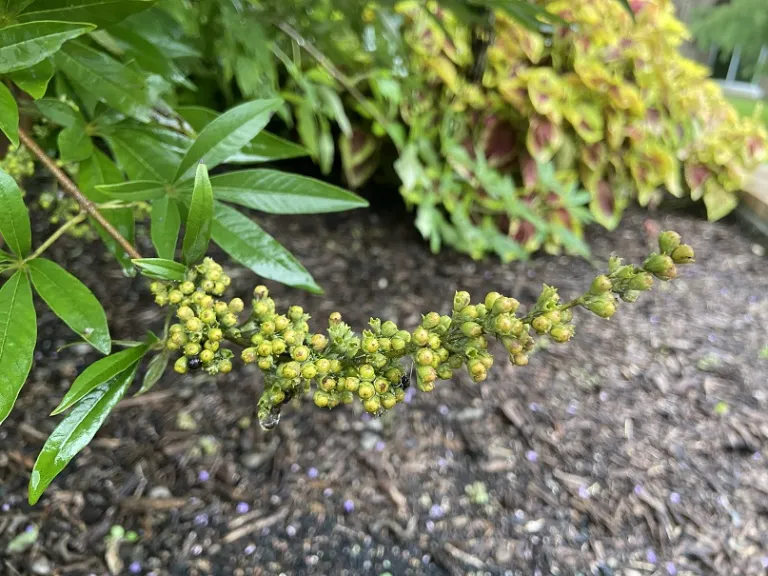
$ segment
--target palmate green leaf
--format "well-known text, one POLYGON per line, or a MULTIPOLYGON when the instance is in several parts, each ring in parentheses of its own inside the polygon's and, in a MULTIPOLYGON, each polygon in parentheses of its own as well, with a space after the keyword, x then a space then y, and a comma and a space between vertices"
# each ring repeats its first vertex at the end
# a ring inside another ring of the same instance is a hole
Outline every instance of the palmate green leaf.
POLYGON ((29 373, 32 363, 37 334, 36 317, 29 280, 24 271, 19 270, 0 287, 0 367, 0 425, 7 418, 29 373))
POLYGON ((215 198, 265 212, 276 214, 306 214, 336 212, 369 206, 367 201, 353 193, 316 179, 269 169, 255 169, 221 174, 210 178, 215 198))
POLYGON ((68 79, 111 107, 127 115, 144 122, 149 122, 153 105, 152 91, 146 77, 104 53, 79 42, 69 42, 55 54, 54 59, 57 68, 63 72, 68 79))
POLYGON ((93 30, 93 26, 89 24, 52 21, 34 21, 0 28, 0 74, 5 74, 33 66, 44 60, 58 51, 65 42, 93 30))
POLYGON ((177 167, 182 157, 175 146, 170 146, 157 134, 149 130, 144 130, 137 127, 129 127, 118 125, 105 134, 105 138, 117 161, 120 166, 132 180, 147 180, 167 182, 172 182, 177 167))
POLYGON ((28 210, 24 202, 21 191, 13 178, 0 168, 0 233, 8 246, 16 255, 22 257, 28 255, 31 249, 31 227, 28 210))
POLYGON ((167 195, 166 184, 162 182, 149 180, 133 180, 133 181, 114 184, 97 185, 96 189, 110 198, 127 201, 145 201, 160 198, 167 195))
POLYGON ((87 342, 103 354, 108 355, 111 351, 111 340, 106 315, 100 303, 91 291, 74 276, 52 261, 40 257, 29 262, 30 275, 34 288, 54 313, 87 342))
POLYGON ((197 167, 193 191, 185 227, 185 234, 183 239, 182 252, 184 263, 192 264, 204 256, 208 249, 211 236, 211 231, 214 212, 213 203, 213 193, 206 166, 200 162, 197 167))
POLYGON ((164 259, 173 260, 174 258, 181 222, 180 212, 176 200, 168 196, 164 196, 152 201, 151 224, 151 236, 152 242, 159 257, 164 259))
POLYGON ((154 4, 156 0, 35 0, 18 18, 21 22, 43 20, 54 20, 72 22, 88 22, 103 27, 119 22, 131 15, 145 10, 154 4))
MULTIPOLYGON (((241 164, 260 163, 302 157, 308 154, 307 150, 301 146, 267 132, 262 131, 238 152, 226 159, 224 163, 241 164)), ((211 109, 199 106, 183 106, 176 108, 176 112, 197 132, 201 131, 205 126, 218 117, 218 113, 211 109)))
POLYGON ((291 286, 304 289, 319 294, 323 292, 309 273, 290 252, 249 218, 233 208, 219 202, 215 202, 215 212, 212 233, 212 240, 238 262, 247 267, 260 276, 291 286))
POLYGON ((93 144, 91 139, 85 129, 85 125, 76 125, 62 129, 59 133, 57 139, 57 144, 59 151, 59 160, 65 163, 80 162, 90 157, 93 152, 93 144))
POLYGON ((49 437, 38 456, 31 474, 28 491, 29 503, 34 505, 52 481, 66 466, 93 438, 104 422, 111 411, 124 395, 134 378, 138 367, 138 360, 133 365, 93 389, 82 400, 59 424, 49 437))
POLYGON ((170 356, 170 352, 166 349, 152 358, 149 364, 142 383, 141 389, 134 396, 139 396, 149 391, 160 379, 167 368, 170 356))
POLYGON ((119 376, 127 370, 134 369, 136 365, 146 353, 149 348, 146 344, 132 347, 110 355, 95 362, 87 367, 75 380, 57 407, 50 414, 57 415, 67 410, 79 402, 96 388, 119 376))
POLYGON ((17 104, 13 96, 8 88, 4 84, 0 83, 0 129, 16 147, 19 143, 18 132, 19 116, 17 104))
POLYGON ((190 172, 193 166, 203 159, 208 167, 212 168, 223 162, 252 140, 267 124, 272 114, 283 102, 278 99, 266 99, 247 102, 229 110, 221 115, 204 127, 181 161, 175 174, 174 181, 180 180, 190 172))
POLYGON ((81 113, 69 104, 58 99, 54 98, 43 98, 36 101, 35 105, 44 117, 56 124, 63 127, 84 126, 85 120, 81 113))
POLYGON ((33 66, 10 73, 10 77, 15 85, 28 94, 34 99, 40 99, 45 95, 49 83, 54 74, 55 70, 52 62, 50 58, 46 58, 33 66))
POLYGON ((172 281, 183 281, 186 277, 187 267, 183 264, 166 259, 160 258, 144 258, 131 260, 139 269, 144 276, 154 279, 172 281))

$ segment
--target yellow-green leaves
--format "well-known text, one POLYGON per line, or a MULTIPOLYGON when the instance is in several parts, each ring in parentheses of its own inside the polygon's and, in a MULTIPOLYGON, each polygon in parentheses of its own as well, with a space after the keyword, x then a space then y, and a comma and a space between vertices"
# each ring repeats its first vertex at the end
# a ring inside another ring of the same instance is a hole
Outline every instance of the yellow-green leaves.
POLYGON ((149 278, 170 281, 183 281, 186 276, 187 267, 183 264, 166 259, 160 258, 144 258, 132 260, 132 263, 137 266, 143 275, 149 278))
POLYGON ((181 221, 180 213, 177 201, 167 196, 155 199, 152 203, 151 224, 151 238, 154 246, 159 257, 164 259, 173 260, 175 255, 175 251, 179 233, 181 221))
POLYGON ((36 291, 56 315, 87 342, 104 354, 109 354, 111 350, 111 340, 106 315, 101 305, 93 293, 74 276, 52 261, 37 257, 28 263, 30 275, 36 291))
POLYGON ((197 167, 193 192, 186 224, 182 250, 184 263, 191 264, 202 258, 207 251, 210 240, 213 217, 213 193, 206 166, 201 163, 197 167))
POLYGON ((133 181, 114 184, 96 185, 97 190, 112 198, 129 202, 136 201, 144 201, 156 199, 165 196, 167 192, 164 182, 145 180, 133 180, 133 181))
POLYGON ((18 132, 19 115, 17 105, 9 89, 4 84, 0 83, 0 129, 16 147, 19 143, 18 132))
POLYGON ((174 180, 178 181, 187 175, 195 164, 202 160, 211 168, 225 161, 249 142, 265 127, 273 112, 279 108, 282 102, 279 98, 247 102, 227 111, 204 127, 178 166, 174 180))
POLYGON ((0 287, 0 367, 0 424, 4 421, 10 412, 30 371, 37 334, 35 313, 29 281, 24 272, 19 270, 0 287))
POLYGON ((51 482, 72 459, 81 450, 91 441, 114 407, 124 395, 134 378, 138 365, 138 360, 121 371, 109 377, 90 391, 55 429, 46 442, 35 463, 30 479, 28 492, 30 504, 35 504, 51 482))
POLYGON ((90 31, 95 27, 89 24, 49 21, 35 21, 0 28, 0 74, 5 74, 33 66, 57 52, 65 42, 90 31))
POLYGON ((18 257, 27 256, 31 248, 31 228, 28 210, 25 204, 20 190, 14 179, 4 171, 0 170, 0 233, 8 246, 18 257))

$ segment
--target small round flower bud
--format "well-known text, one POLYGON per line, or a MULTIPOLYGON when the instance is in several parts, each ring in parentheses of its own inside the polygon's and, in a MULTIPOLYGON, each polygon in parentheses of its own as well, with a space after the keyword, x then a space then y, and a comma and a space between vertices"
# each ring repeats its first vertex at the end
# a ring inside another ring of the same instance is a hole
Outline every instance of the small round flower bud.
POLYGON ((333 373, 341 373, 342 369, 342 365, 340 361, 337 359, 332 359, 330 362, 330 372, 333 373))
POLYGON ((297 338, 297 334, 295 330, 288 328, 290 329, 284 331, 283 336, 284 342, 289 346, 293 346, 302 342, 297 338))
POLYGON ((149 287, 152 294, 157 294, 162 293, 166 291, 166 289, 165 285, 161 282, 157 281, 152 281, 154 282, 151 282, 149 287))
POLYGON ((271 341, 263 341, 258 345, 257 350, 257 354, 262 357, 266 357, 272 355, 273 349, 271 341))
POLYGON ((389 361, 387 357, 380 353, 375 353, 369 357, 369 361, 375 369, 382 369, 387 365, 389 361))
POLYGON ((278 371, 278 375, 284 378, 291 380, 297 378, 301 372, 299 364, 296 362, 288 362, 279 366, 278 371))
POLYGON ((389 381, 383 378, 376 378, 374 382, 374 388, 376 389, 377 393, 382 394, 386 393, 389 389, 390 385, 389 381))
POLYGON ((211 293, 217 296, 221 296, 226 291, 226 287, 225 283, 221 281, 217 281, 216 283, 215 281, 214 287, 211 293))
POLYGON ((317 333, 318 334, 313 334, 310 340, 310 343, 313 349, 317 352, 319 352, 325 349, 328 343, 328 339, 325 335, 317 333))
POLYGON ((295 360, 301 362, 305 361, 309 358, 310 350, 305 346, 298 346, 293 349, 291 353, 291 357, 295 360))
POLYGON ((337 311, 332 313, 329 316, 329 325, 334 326, 334 325, 338 325, 342 320, 342 316, 340 312, 337 311))
POLYGON ((257 366, 262 370, 266 370, 264 371, 271 369, 273 365, 273 357, 269 356, 271 357, 266 357, 258 359, 257 366))
POLYGON ((204 279, 200 284, 201 289, 205 292, 208 293, 212 293, 214 289, 215 283, 214 281, 209 279, 204 279))
POLYGON ((482 327, 478 324, 474 322, 464 322, 461 326, 461 330, 464 335, 469 338, 474 338, 479 337, 482 333, 482 327))
POLYGON ((170 338, 165 342, 165 347, 169 350, 174 351, 178 350, 181 346, 180 344, 176 343, 177 342, 170 338))
POLYGON ((160 306, 164 306, 168 304, 168 297, 166 294, 162 293, 161 294, 157 294, 154 299, 155 303, 160 306))
POLYGON ((660 279, 665 280, 669 280, 675 278, 677 274, 674 263, 671 257, 665 254, 657 254, 647 259, 643 265, 644 269, 653 274, 660 279))
POLYGON ((391 351, 391 340, 388 338, 379 338, 378 341, 378 346, 380 351, 384 353, 387 353, 391 351))
POLYGON ((195 314, 193 310, 188 306, 181 306, 177 311, 177 317, 181 320, 185 322, 193 318, 194 318, 195 314))
POLYGON ((612 296, 609 296, 605 298, 601 298, 588 302, 586 306, 589 310, 598 316, 604 318, 608 318, 612 317, 616 310, 615 302, 612 296))
POLYGON ((177 290, 172 290, 168 295, 168 302, 173 305, 180 303, 184 296, 181 291, 177 290))
POLYGON ((186 344, 188 340, 187 335, 183 332, 175 331, 170 334, 169 340, 173 342, 177 347, 177 348, 186 344))
POLYGON ((488 293, 485 298, 484 303, 485 307, 490 311, 493 307, 495 302, 501 297, 500 293, 494 291, 488 293))
POLYGON ((272 344, 273 354, 280 355, 284 353, 287 347, 285 341, 278 339, 271 340, 272 344))
POLYGON ((470 304, 471 298, 470 294, 465 291, 457 291, 455 294, 453 304, 453 311, 460 312, 470 304))
POLYGON ((450 352, 445 348, 441 347, 436 351, 436 355, 438 359, 442 362, 446 361, 450 355, 450 352))
POLYGON ((291 320, 296 321, 300 320, 303 316, 304 312, 303 307, 295 305, 289 308, 288 312, 288 316, 291 320))
POLYGON ((681 244, 681 237, 676 231, 664 231, 659 235, 658 240, 660 251, 666 254, 670 254, 681 244))
POLYGON ((477 383, 485 381, 487 378, 487 370, 484 365, 480 365, 481 370, 471 375, 473 382, 477 383))
POLYGON ((207 364, 213 361, 215 353, 213 351, 209 350, 205 349, 207 350, 202 350, 199 355, 200 360, 205 364, 207 364))
POLYGON ((244 307, 244 303, 242 299, 238 298, 234 298, 229 302, 228 307, 229 311, 235 314, 238 314, 243 311, 244 307))
POLYGON ((205 297, 207 295, 201 290, 196 290, 190 297, 193 303, 197 304, 199 305, 205 297))
POLYGON ((269 292, 266 286, 262 285, 259 285, 254 288, 253 293, 254 297, 260 299, 266 298, 269 294, 269 292))
POLYGON ((430 334, 426 329, 420 326, 414 330, 412 338, 415 344, 419 346, 426 346, 428 342, 430 334))
POLYGON ((589 292, 596 295, 602 294, 608 292, 612 289, 612 284, 610 279, 605 275, 600 275, 595 278, 592 283, 590 287, 589 292))
POLYGON ((629 281, 628 288, 635 291, 647 291, 652 287, 653 283, 653 276, 649 273, 645 272, 641 272, 636 275, 629 281))
POLYGON ((467 366, 470 375, 474 377, 476 375, 485 373, 486 369, 482 361, 478 358, 473 358, 468 361, 467 366))
POLYGON ((275 326, 274 322, 268 320, 261 323, 260 328, 260 332, 266 336, 272 335, 275 331, 275 326))
POLYGON ((178 358, 174 364, 174 371, 180 374, 185 374, 188 370, 188 362, 186 356, 181 356, 183 357, 178 358))
POLYGON ((214 304, 213 309, 217 316, 223 316, 229 312, 228 306, 224 302, 220 301, 216 301, 214 304))
POLYGON ((215 352, 219 350, 220 344, 218 341, 206 340, 204 344, 204 348, 211 351, 215 352))
POLYGON ((394 394, 388 393, 384 394, 380 397, 381 405, 387 410, 392 408, 396 405, 397 401, 394 394))
POLYGON ((693 249, 688 245, 683 244, 679 246, 672 252, 671 257, 673 261, 677 264, 684 264, 691 263, 695 261, 695 255, 693 249))
POLYGON ((455 370, 461 368, 465 360, 461 356, 457 354, 453 354, 447 359, 447 363, 451 368, 455 370))
POLYGON ((224 315, 221 319, 221 324, 226 327, 232 327, 236 325, 238 321, 237 316, 231 312, 224 315))
POLYGON ((315 405, 321 408, 327 407, 329 403, 329 397, 328 393, 321 390, 319 390, 314 393, 313 398, 315 405))
POLYGON ((451 379, 453 375, 453 371, 448 364, 440 364, 437 369, 437 374, 439 379, 446 380, 451 379))
POLYGON ((204 323, 210 325, 216 322, 216 316, 215 312, 211 309, 206 309, 201 311, 200 316, 200 320, 204 323))
POLYGON ((304 379, 310 380, 314 378, 317 374, 317 369, 313 363, 307 363, 302 366, 301 374, 304 379))
POLYGON ((478 319, 482 319, 486 317, 488 313, 488 309, 483 303, 475 305, 476 310, 478 319))
POLYGON ((365 337, 362 342, 362 350, 368 354, 372 354, 378 352, 379 344, 377 339, 373 337, 365 337))
POLYGON ((400 352, 404 350, 406 346, 406 345, 405 341, 404 341, 398 337, 394 337, 391 341, 391 346, 392 350, 396 352, 400 352))
POLYGON ((357 392, 360 386, 360 381, 358 378, 350 376, 350 377, 345 378, 344 383, 346 390, 353 392, 357 392))
POLYGON ((475 305, 469 305, 464 308, 461 312, 462 317, 463 316, 471 319, 475 319, 479 316, 477 308, 475 305))
POLYGON ((440 322, 440 315, 435 312, 431 312, 423 317, 422 325, 425 329, 430 330, 438 326, 440 322))
POLYGON ((437 375, 436 371, 433 367, 429 366, 419 366, 417 369, 417 373, 418 379, 424 382, 433 382, 437 379, 437 375))
POLYGON ((213 281, 217 281, 221 278, 222 274, 221 270, 215 268, 207 271, 206 276, 206 278, 213 281))
POLYGON ((341 402, 344 404, 352 404, 354 401, 354 394, 351 392, 347 391, 343 391, 341 394, 341 402))
POLYGON ((253 313, 256 318, 261 318, 269 314, 269 306, 263 301, 259 301, 253 300, 253 313))
POLYGON ((277 388, 270 391, 270 400, 273 404, 277 405, 282 404, 285 400, 285 394, 281 389, 277 388))
POLYGON ((173 324, 169 326, 169 333, 172 334, 179 332, 183 332, 184 328, 182 324, 176 323, 173 324))
POLYGON ((189 281, 185 281, 180 284, 179 289, 184 295, 188 295, 192 294, 195 290, 195 286, 193 282, 189 281))
POLYGON ((397 334, 398 330, 397 325, 391 321, 387 321, 382 324, 381 331, 381 335, 387 338, 391 338, 397 334))
POLYGON ((550 321, 552 325, 559 324, 561 320, 561 312, 558 310, 552 310, 544 314, 544 317, 550 321))
POLYGON ((198 317, 193 317, 186 321, 185 325, 187 332, 200 332, 203 327, 202 321, 198 317))
POLYGON ((218 368, 219 372, 226 374, 231 372, 233 367, 232 362, 228 359, 223 359, 218 363, 218 368))
POLYGON ((278 332, 283 332, 290 326, 290 321, 285 315, 281 315, 274 318, 275 330, 278 332))
POLYGON ((398 383, 403 375, 402 371, 398 368, 392 367, 385 371, 384 375, 390 383, 398 383))
POLYGON ((369 399, 375 395, 375 389, 373 384, 369 382, 362 382, 359 386, 357 391, 358 395, 361 399, 365 400, 369 399))
POLYGON ((319 374, 326 374, 330 372, 330 361, 324 358, 321 358, 315 361, 315 366, 319 374))
POLYGON ((329 376, 324 378, 323 378, 319 384, 319 387, 326 392, 330 392, 336 389, 336 380, 329 376))
POLYGON ((518 366, 524 366, 528 364, 528 355, 524 353, 520 353, 514 355, 511 359, 514 364, 518 366))
POLYGON ((364 401, 363 405, 365 410, 370 413, 373 414, 377 413, 381 407, 381 403, 377 395, 370 398, 364 401))
POLYGON ((434 334, 430 334, 427 344, 433 350, 439 349, 442 345, 442 341, 438 335, 434 334))
POLYGON ((513 321, 509 314, 501 314, 495 318, 493 323, 494 329, 497 333, 504 335, 510 334, 513 326, 513 321))
POLYGON ((431 366, 434 360, 434 355, 431 349, 427 348, 419 349, 416 355, 416 362, 421 366, 431 366))
POLYGON ((515 299, 502 296, 495 301, 491 311, 495 314, 514 313, 519 307, 519 302, 515 299))
POLYGON ((513 355, 519 353, 523 351, 523 346, 519 340, 515 338, 503 338, 502 343, 508 352, 513 355))
POLYGON ((554 341, 559 343, 563 343, 569 341, 572 337, 574 332, 572 325, 565 325, 561 324, 553 327, 549 333, 550 338, 554 341))
POLYGON ((564 310, 561 310, 560 315, 561 313, 561 320, 559 320, 563 323, 568 323, 572 321, 573 317, 573 313, 572 309, 568 309, 564 310))
POLYGON ((540 334, 544 334, 548 332, 551 328, 552 324, 546 317, 542 316, 538 316, 533 320, 531 324, 533 329, 540 334))
POLYGON ((404 401, 405 397, 405 390, 401 388, 398 388, 394 390, 394 396, 397 402, 399 403, 404 401))
POLYGON ((257 362, 258 356, 257 349, 253 347, 249 347, 242 350, 241 354, 241 358, 245 364, 252 363, 257 362))
POLYGON ((214 299, 209 295, 204 295, 200 300, 199 305, 204 309, 211 309, 212 311, 214 304, 214 299))
POLYGON ((364 364, 359 367, 358 371, 361 379, 367 381, 372 381, 375 377, 375 371, 373 367, 368 364, 364 364))

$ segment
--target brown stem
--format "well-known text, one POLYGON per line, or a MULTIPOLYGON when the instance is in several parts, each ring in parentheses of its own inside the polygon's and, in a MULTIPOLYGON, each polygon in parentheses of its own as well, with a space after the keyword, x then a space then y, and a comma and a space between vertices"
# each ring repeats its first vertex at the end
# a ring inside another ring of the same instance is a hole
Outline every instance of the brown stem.
POLYGON ((92 202, 87 198, 64 172, 21 127, 19 133, 19 139, 42 163, 57 179, 65 192, 71 195, 85 212, 101 225, 104 229, 125 251, 133 260, 142 258, 141 254, 107 221, 92 202))

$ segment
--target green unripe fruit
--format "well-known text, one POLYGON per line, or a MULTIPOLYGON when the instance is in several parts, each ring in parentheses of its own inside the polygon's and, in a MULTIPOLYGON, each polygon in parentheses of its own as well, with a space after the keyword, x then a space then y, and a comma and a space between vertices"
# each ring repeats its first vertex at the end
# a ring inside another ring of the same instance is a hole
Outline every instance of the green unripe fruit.
POLYGON ((412 338, 415 344, 419 346, 426 346, 428 342, 430 334, 426 329, 420 326, 415 329, 413 333, 412 338))
POLYGON ((315 405, 321 408, 327 407, 329 403, 329 397, 328 393, 320 390, 319 390, 314 393, 313 398, 315 405))
POLYGON ((344 385, 346 389, 350 392, 357 392, 360 386, 360 381, 358 378, 349 376, 344 379, 344 385))
POLYGON ((464 335, 469 338, 475 338, 479 337, 482 333, 482 327, 478 324, 474 322, 464 322, 461 326, 461 330, 464 335))
POLYGON ((527 354, 523 353, 519 353, 514 355, 511 359, 514 364, 518 366, 523 366, 527 365, 529 360, 527 354))
POLYGON ((461 312, 461 315, 471 319, 475 319, 478 318, 478 314, 477 307, 473 305, 466 306, 461 312))
POLYGON ((285 341, 278 339, 274 339, 272 342, 272 349, 274 355, 280 355, 285 352, 287 347, 285 341))
POLYGON ((232 362, 228 359, 224 359, 219 362, 218 367, 219 372, 222 373, 226 374, 231 372, 233 367, 232 362))
POLYGON ((185 281, 180 284, 179 289, 184 295, 188 295, 192 294, 195 290, 195 286, 193 282, 189 281, 185 281))
POLYGON ((402 330, 398 330, 395 336, 400 339, 404 341, 407 345, 411 340, 411 335, 408 331, 402 330))
POLYGON ((437 349, 436 354, 437 358, 442 362, 446 361, 450 354, 450 353, 446 348, 440 347, 441 348, 437 349))
POLYGON ((270 312, 268 305, 263 301, 259 301, 253 300, 253 314, 258 318, 264 317, 266 315, 270 312))
POLYGON ((501 314, 495 318, 493 325, 494 331, 498 333, 503 335, 507 335, 511 333, 513 325, 512 317, 508 314, 501 314))
POLYGON ((342 322, 342 317, 341 313, 337 312, 334 312, 329 315, 329 325, 333 326, 337 325, 342 322))
POLYGON ((300 375, 301 368, 297 362, 289 362, 281 365, 278 369, 278 375, 284 378, 291 380, 296 378, 300 375))
POLYGON ((275 326, 274 322, 268 320, 261 323, 260 328, 261 333, 268 336, 273 334, 275 331, 275 326))
POLYGON ((178 358, 174 364, 174 371, 180 374, 185 374, 188 370, 188 364, 186 356, 181 356, 183 357, 178 358))
POLYGON ((285 315, 281 315, 274 318, 275 330, 278 332, 283 332, 290 326, 290 321, 285 315))
POLYGON ((385 371, 384 375, 387 380, 392 383, 398 383, 403 375, 402 371, 398 368, 392 367, 385 371))
POLYGON ((241 354, 241 358, 245 364, 257 362, 258 354, 256 348, 252 347, 249 347, 242 350, 241 354))
POLYGON ((362 382, 359 386, 357 392, 359 397, 364 400, 367 400, 371 398, 375 395, 375 389, 372 383, 368 382, 362 382))
POLYGON ((600 275, 595 278, 592 283, 589 290, 590 293, 596 295, 603 294, 609 292, 612 288, 612 283, 610 279, 605 275, 600 275))
POLYGON ((204 309, 213 309, 214 304, 214 300, 210 295, 206 295, 201 298, 200 299, 199 305, 204 309))
POLYGON ((374 382, 374 388, 376 389, 377 393, 382 394, 386 393, 389 389, 390 385, 389 381, 383 378, 376 378, 374 382))
POLYGON ((284 342, 289 346, 291 346, 302 343, 297 337, 296 332, 292 329, 289 328, 288 330, 284 331, 283 336, 284 342))
POLYGON ((422 321, 422 325, 425 329, 430 330, 438 326, 440 322, 440 315, 435 312, 431 312, 424 316, 422 321))
POLYGON ((386 409, 391 409, 396 405, 397 401, 394 395, 390 393, 388 393, 381 396, 380 400, 382 406, 386 409))
POLYGON ((200 332, 203 327, 202 321, 198 317, 193 317, 186 321, 185 325, 187 332, 200 332))
POLYGON ((365 337, 362 342, 362 350, 368 354, 372 354, 378 352, 379 344, 376 338, 370 337, 365 337))
POLYGON ((164 306, 168 304, 168 299, 167 295, 163 294, 159 294, 155 296, 154 300, 156 304, 160 306, 164 306))
POLYGON ((481 364, 482 371, 479 372, 471 375, 472 380, 476 383, 482 382, 486 380, 487 378, 487 371, 485 367, 481 364))
POLYGON ((378 346, 380 351, 381 349, 381 352, 386 353, 391 351, 391 343, 392 341, 388 338, 379 338, 378 341, 378 346))
POLYGON ((560 324, 562 325, 557 325, 552 328, 549 334, 550 338, 554 341, 560 343, 564 343, 568 341, 572 338, 573 334, 573 329, 572 325, 564 325, 560 324))
POLYGON ((258 355, 262 357, 266 357, 272 355, 273 351, 272 343, 269 341, 263 341, 258 345, 257 350, 258 355))
POLYGON ((269 293, 269 292, 266 286, 262 285, 259 285, 254 288, 253 292, 253 296, 258 299, 262 299, 267 297, 269 293))
POLYGON ((358 371, 361 379, 367 381, 372 381, 375 377, 375 372, 374 367, 368 364, 364 364, 359 367, 358 371))
POLYGON ((539 334, 545 334, 552 328, 552 324, 545 316, 539 316, 534 318, 531 324, 532 328, 539 334))
POLYGON ((314 378, 317 374, 317 369, 314 364, 308 363, 302 366, 301 374, 304 379, 310 380, 314 378))
POLYGON ((387 321, 382 324, 381 331, 382 336, 389 338, 393 337, 398 331, 397 325, 391 321, 387 321))
POLYGON ((181 320, 185 322, 195 317, 194 311, 188 306, 180 306, 177 311, 177 317, 181 320))
POLYGON ((501 297, 501 293, 495 292, 490 292, 485 296, 484 304, 487 309, 492 310, 495 302, 501 297))
POLYGON ((471 298, 470 294, 465 291, 457 291, 454 296, 453 305, 453 311, 460 312, 470 304, 471 298))
POLYGON ((560 323, 561 319, 561 312, 558 310, 552 310, 544 314, 544 317, 548 319, 551 323, 553 325, 560 323))
POLYGON ((609 296, 607 297, 594 300, 587 303, 586 306, 589 310, 598 316, 605 319, 612 317, 616 311, 615 303, 613 297, 609 296))
POLYGON ((494 303, 492 310, 493 314, 513 313, 516 312, 519 307, 519 303, 516 299, 512 298, 504 297, 499 297, 494 303))
POLYGON ((319 352, 325 349, 328 343, 328 340, 326 336, 318 333, 311 336, 310 343, 313 349, 317 352, 319 352))
POLYGON ((434 382, 437 378, 437 373, 435 369, 431 366, 419 366, 417 369, 417 376, 420 381, 429 383, 434 382))
POLYGON ((215 312, 211 309, 206 309, 201 311, 200 316, 200 320, 204 323, 210 325, 216 322, 216 316, 215 312))
POLYGON ((671 257, 673 261, 677 264, 686 264, 691 263, 695 261, 695 255, 693 249, 688 245, 683 244, 679 246, 671 253, 671 257))
POLYGON ((220 281, 215 282, 215 283, 211 293, 217 296, 221 296, 226 290, 226 285, 225 283, 221 281, 220 281))
POLYGON ((218 301, 214 303, 213 309, 217 316, 222 316, 229 312, 228 307, 223 301, 218 301))
POLYGON ((215 342, 219 341, 223 339, 223 332, 218 328, 211 328, 208 332, 207 336, 210 341, 214 341, 215 342))
POLYGON ((665 280, 671 280, 677 276, 677 272, 672 258, 665 254, 659 254, 651 257, 646 260, 643 266, 644 269, 653 274, 660 279, 665 280))
POLYGON ((336 380, 330 376, 322 379, 318 386, 324 391, 330 392, 336 389, 336 380))
POLYGON ((339 374, 342 370, 342 366, 341 362, 337 359, 334 359, 330 361, 330 372, 339 374))
POLYGON ((343 391, 341 394, 341 402, 346 405, 350 404, 354 402, 354 395, 352 392, 348 391, 343 391))
POLYGON ((204 279, 200 284, 200 288, 207 293, 212 293, 214 289, 215 285, 215 281, 208 279, 204 279))
POLYGON ((453 375, 453 371, 448 364, 440 364, 437 369, 438 378, 443 380, 447 380, 451 379, 453 375))
POLYGON ((273 365, 273 357, 269 356, 271 357, 260 358, 257 363, 257 366, 261 369, 266 371, 267 370, 271 369, 273 365))
POLYGON ((310 352, 308 347, 304 346, 298 346, 293 349, 291 353, 291 357, 295 360, 299 362, 304 362, 309 358, 310 352))
POLYGON ((169 293, 168 298, 168 302, 171 304, 178 304, 184 297, 184 296, 181 291, 177 290, 173 290, 169 293))
POLYGON ((238 320, 236 315, 232 313, 226 313, 221 319, 221 324, 226 327, 232 327, 236 325, 238 320))
POLYGON ((201 290, 196 290, 190 297, 193 303, 199 305, 201 302, 206 296, 205 292, 201 290))
POLYGON ((394 396, 397 403, 403 402, 405 398, 405 390, 401 388, 398 388, 394 390, 394 396))
POLYGON ((374 396, 366 400, 363 404, 365 410, 369 413, 374 414, 378 412, 381 407, 381 403, 378 397, 374 396))
POLYGON ((380 353, 377 353, 370 356, 369 360, 371 364, 376 369, 380 369, 386 366, 389 361, 387 357, 380 353))
POLYGON ((638 291, 645 291, 650 290, 654 282, 653 277, 650 273, 644 272, 640 272, 632 278, 629 282, 628 286, 629 290, 638 291))
POLYGON ((303 307, 295 305, 289 308, 288 312, 288 316, 291 320, 296 321, 302 319, 304 312, 303 307))
POLYGON ((213 351, 209 350, 205 349, 207 350, 202 350, 199 355, 200 360, 205 364, 207 364, 213 361, 215 354, 213 351))
POLYGON ((560 311, 561 317, 560 321, 563 323, 568 323, 572 321, 573 317, 573 312, 570 308, 565 310, 560 311))
POLYGON ((509 353, 514 355, 523 351, 523 346, 520 341, 514 338, 503 338, 502 342, 505 348, 509 353))
POLYGON ((391 349, 396 352, 400 352, 404 350, 406 346, 406 342, 398 337, 394 337, 391 341, 391 349))
POLYGON ((416 355, 416 362, 421 366, 429 366, 433 363, 434 359, 434 355, 432 351, 428 348, 419 349, 416 355))
POLYGON ((442 341, 440 337, 435 334, 430 334, 427 344, 433 350, 439 349, 442 345, 442 341))
POLYGON ((676 231, 664 231, 659 235, 658 240, 660 251, 666 254, 671 254, 674 250, 680 246, 681 241, 681 237, 676 231))
POLYGON ((315 366, 319 374, 326 374, 330 372, 330 361, 324 358, 321 358, 315 361, 315 366))
POLYGON ((206 340, 204 344, 204 348, 208 350, 210 350, 214 352, 218 351, 220 347, 220 343, 218 341, 206 340))

